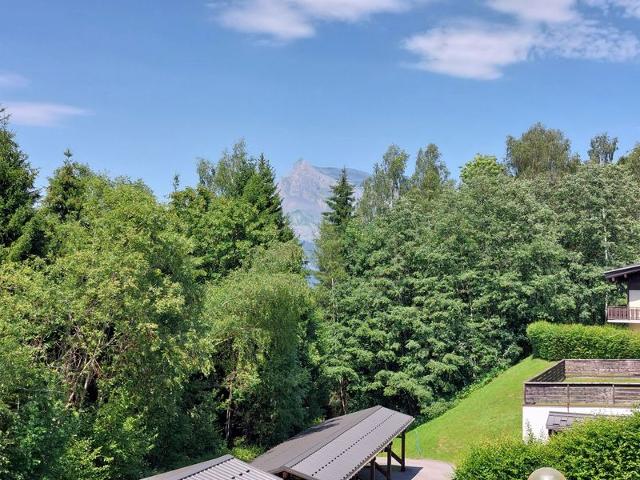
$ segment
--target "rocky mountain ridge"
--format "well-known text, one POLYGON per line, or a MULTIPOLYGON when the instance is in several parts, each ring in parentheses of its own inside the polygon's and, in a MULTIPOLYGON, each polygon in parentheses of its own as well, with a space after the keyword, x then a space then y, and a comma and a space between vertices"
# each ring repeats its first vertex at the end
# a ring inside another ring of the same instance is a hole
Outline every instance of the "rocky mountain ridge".
MULTIPOLYGON (((283 201, 283 209, 290 219, 293 229, 305 246, 306 251, 313 244, 317 236, 323 212, 327 210, 326 199, 331 195, 331 188, 339 178, 341 168, 331 167, 318 167, 304 160, 298 160, 288 174, 280 179, 278 187, 283 201)), ((369 174, 360 170, 347 168, 347 176, 355 188, 356 199, 362 195, 362 184, 369 174)))

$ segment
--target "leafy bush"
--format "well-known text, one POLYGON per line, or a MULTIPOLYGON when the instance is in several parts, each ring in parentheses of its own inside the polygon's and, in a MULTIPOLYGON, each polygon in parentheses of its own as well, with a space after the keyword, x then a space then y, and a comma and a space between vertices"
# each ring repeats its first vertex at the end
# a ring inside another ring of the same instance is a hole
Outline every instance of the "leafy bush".
POLYGON ((637 447, 640 443, 640 413, 632 416, 614 419, 606 418, 590 420, 574 426, 569 430, 552 437, 546 445, 537 442, 505 441, 485 445, 475 450, 462 463, 456 471, 455 480, 523 480, 535 470, 543 466, 550 466, 563 472, 568 480, 614 480, 637 479, 640 471, 640 451, 637 447))
POLYGON ((576 324, 553 324, 546 322, 535 322, 528 327, 527 333, 533 349, 534 356, 548 360, 559 360, 567 358, 640 358, 640 335, 629 329, 610 326, 587 326, 576 324))
POLYGON ((496 443, 484 445, 473 450, 456 471, 455 480, 520 480, 525 479, 536 469, 546 465, 545 446, 539 443, 528 443, 512 440, 501 440, 496 443))
POLYGON ((600 419, 586 422, 552 439, 548 447, 551 453, 553 466, 566 473, 568 480, 601 480, 608 479, 623 480, 640 478, 640 427, 640 413, 633 416, 618 420, 600 419))

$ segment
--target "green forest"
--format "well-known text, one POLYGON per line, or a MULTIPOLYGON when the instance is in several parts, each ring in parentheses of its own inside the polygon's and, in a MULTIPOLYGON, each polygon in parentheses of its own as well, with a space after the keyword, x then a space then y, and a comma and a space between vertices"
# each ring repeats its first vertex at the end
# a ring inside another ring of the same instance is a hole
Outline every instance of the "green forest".
POLYGON ((640 147, 620 154, 615 136, 596 135, 582 159, 562 132, 539 124, 506 139, 505 152, 468 159, 454 181, 436 145, 428 144, 413 156, 394 144, 381 156, 357 201, 345 171, 333 190, 317 241, 317 271, 312 272, 282 210, 273 168, 263 155, 252 156, 241 140, 215 162, 199 160, 197 185, 184 186, 176 176, 170 198, 159 200, 143 181, 97 173, 67 150, 45 188, 36 188, 37 173, 12 130, 9 117, 0 112, 0 477, 8 479, 130 480, 230 452, 246 457, 280 442, 320 419, 379 404, 428 420, 444 412, 460 392, 531 354, 525 330, 532 322, 603 324, 604 305, 622 293, 601 278, 605 268, 636 262, 640 257, 640 147))

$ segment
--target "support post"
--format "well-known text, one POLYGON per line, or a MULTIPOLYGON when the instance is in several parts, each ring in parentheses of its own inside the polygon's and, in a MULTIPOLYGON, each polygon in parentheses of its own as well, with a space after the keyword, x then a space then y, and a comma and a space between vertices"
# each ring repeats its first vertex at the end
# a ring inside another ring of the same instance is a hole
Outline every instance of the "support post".
POLYGON ((370 480, 375 480, 376 464, 376 459, 374 456, 370 462, 370 477, 369 475, 370 480))
POLYGON ((391 443, 387 448, 387 457, 386 476, 387 480, 391 480, 391 443))
POLYGON ((406 434, 405 436, 406 431, 403 431, 401 435, 401 470, 402 472, 406 471, 406 452, 405 448, 406 440, 406 434))

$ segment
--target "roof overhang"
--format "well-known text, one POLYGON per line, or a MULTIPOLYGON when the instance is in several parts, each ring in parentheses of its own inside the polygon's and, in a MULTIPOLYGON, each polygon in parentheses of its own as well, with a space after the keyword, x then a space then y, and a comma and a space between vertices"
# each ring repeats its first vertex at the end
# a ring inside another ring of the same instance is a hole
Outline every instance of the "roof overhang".
POLYGON ((634 274, 640 273, 640 264, 634 264, 607 271, 603 274, 606 280, 614 281, 623 280, 634 274))

